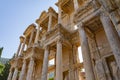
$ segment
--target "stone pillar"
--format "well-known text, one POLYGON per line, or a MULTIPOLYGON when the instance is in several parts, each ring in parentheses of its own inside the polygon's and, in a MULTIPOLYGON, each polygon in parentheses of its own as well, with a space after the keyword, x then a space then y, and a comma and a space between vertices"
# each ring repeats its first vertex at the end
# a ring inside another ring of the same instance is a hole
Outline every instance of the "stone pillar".
POLYGON ((32 75, 34 67, 34 60, 31 56, 29 64, 28 69, 26 80, 32 80, 32 75))
POLYGON ((58 40, 57 43, 57 47, 56 60, 56 80, 63 80, 63 71, 62 58, 62 44, 61 40, 58 40))
POLYGON ((17 66, 14 71, 14 73, 12 79, 13 80, 17 80, 18 70, 17 66))
POLYGON ((73 0, 74 2, 74 9, 76 12, 79 7, 78 0, 73 0))
POLYGON ((26 60, 23 61, 22 69, 20 75, 19 80, 24 80, 25 79, 26 67, 26 60))
POLYGON ((60 5, 62 4, 59 4, 58 7, 58 24, 61 24, 62 22, 62 11, 60 5))
POLYGON ((18 57, 20 50, 22 43, 20 42, 17 52, 16 57, 18 57))
POLYGON ((103 10, 107 11, 108 15, 109 13, 110 18, 112 21, 116 29, 119 34, 120 37, 120 12, 119 14, 120 11, 117 5, 115 4, 119 3, 120 3, 120 1, 117 0, 112 0, 114 1, 110 0, 100 0, 101 5, 103 6, 103 10), (117 3, 115 2, 117 1, 117 3))
POLYGON ((33 38, 35 29, 34 28, 31 32, 30 39, 29 40, 28 47, 30 47, 32 43, 33 38))
POLYGON ((52 14, 50 12, 49 17, 48 28, 48 30, 49 32, 52 26, 52 14))
POLYGON ((103 27, 105 31, 106 35, 110 45, 114 55, 117 63, 120 69, 120 40, 118 35, 112 23, 111 22, 110 18, 108 18, 110 17, 106 15, 108 14, 106 14, 103 12, 102 11, 100 18, 103 25, 103 27))
POLYGON ((116 29, 119 34, 120 37, 120 16, 118 10, 115 11, 111 11, 113 12, 109 13, 109 15, 116 29))
POLYGON ((49 46, 46 46, 45 48, 44 59, 43 64, 42 73, 41 80, 47 80, 48 67, 48 63, 49 51, 49 46))
POLYGON ((26 39, 25 37, 22 45, 22 48, 20 54, 20 56, 23 52, 25 46, 26 40, 26 39))
MULTIPOLYGON (((78 51, 78 47, 75 45, 73 45, 73 56, 72 56, 74 59, 74 64, 77 64, 79 62, 78 51)), ((76 68, 74 70, 75 77, 74 75, 75 79, 75 80, 79 80, 80 79, 79 74, 80 76, 79 70, 80 69, 76 68)))
POLYGON ((36 32, 35 42, 33 43, 38 43, 39 36, 40 30, 40 26, 38 26, 37 33, 36 32))
POLYGON ((8 78, 7 80, 11 80, 12 79, 13 69, 14 68, 11 68, 9 73, 8 78))
POLYGON ((79 28, 80 41, 81 39, 80 43, 81 41, 81 45, 83 60, 85 62, 83 62, 85 70, 85 72, 86 80, 95 80, 95 78, 93 70, 92 63, 90 55, 90 51, 87 39, 85 31, 83 24, 82 22, 79 26, 78 24, 79 28))

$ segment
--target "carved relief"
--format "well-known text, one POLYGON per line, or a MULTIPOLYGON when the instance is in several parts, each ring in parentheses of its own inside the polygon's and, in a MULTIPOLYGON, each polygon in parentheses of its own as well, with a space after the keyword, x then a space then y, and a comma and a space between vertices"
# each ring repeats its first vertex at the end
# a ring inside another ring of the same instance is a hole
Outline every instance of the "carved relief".
POLYGON ((99 80, 107 80, 106 77, 105 72, 102 61, 96 61, 96 63, 95 67, 98 79, 99 80))
POLYGON ((119 67, 118 67, 116 62, 114 61, 110 63, 110 67, 112 68, 112 72, 113 78, 115 80, 119 80, 120 78, 120 71, 119 67))

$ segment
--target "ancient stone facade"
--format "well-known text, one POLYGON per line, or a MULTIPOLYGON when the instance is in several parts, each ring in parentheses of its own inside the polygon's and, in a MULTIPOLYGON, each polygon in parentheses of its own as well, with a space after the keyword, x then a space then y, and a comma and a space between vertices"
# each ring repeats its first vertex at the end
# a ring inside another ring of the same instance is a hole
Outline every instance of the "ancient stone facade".
POLYGON ((28 27, 20 38, 20 44, 17 51, 15 58, 11 60, 11 66, 8 78, 8 80, 47 80, 49 79, 48 75, 52 72, 54 73, 53 78, 54 76, 54 80, 120 80, 120 25, 120 0, 57 0, 59 1, 55 4, 58 6, 58 12, 56 12, 53 8, 49 7, 48 11, 43 11, 38 19, 36 20, 37 26, 34 24, 29 25, 28 27), (78 57, 78 50, 77 50, 79 46, 81 46, 83 59, 83 63, 80 63, 78 57), (54 65, 49 65, 49 61, 54 58, 54 65), (82 72, 83 67, 85 70, 85 72, 82 72), (77 26, 77 29, 74 27, 77 26))

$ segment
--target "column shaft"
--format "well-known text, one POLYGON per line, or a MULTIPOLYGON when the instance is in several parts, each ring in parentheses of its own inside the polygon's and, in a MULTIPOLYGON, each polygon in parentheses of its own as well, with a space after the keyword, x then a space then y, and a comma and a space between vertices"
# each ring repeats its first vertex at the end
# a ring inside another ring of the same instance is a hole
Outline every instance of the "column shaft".
POLYGON ((23 61, 22 69, 20 75, 19 80, 24 80, 25 79, 26 67, 26 60, 23 61))
POLYGON ((60 7, 60 3, 59 5, 58 10, 59 15, 58 13, 58 24, 62 23, 62 16, 61 18, 62 14, 62 11, 60 7))
POLYGON ((42 75, 41 80, 47 80, 48 67, 48 63, 49 51, 49 47, 48 45, 45 49, 44 58, 42 71, 42 75))
POLYGON ((32 58, 30 58, 29 66, 28 69, 27 76, 26 80, 32 80, 32 76, 34 67, 34 59, 32 58))
POLYGON ((11 80, 12 78, 12 73, 13 75, 12 69, 11 67, 8 77, 8 79, 6 80, 11 80))
POLYGON ((17 80, 18 71, 18 67, 17 69, 16 67, 13 75, 12 80, 17 80))
POLYGON ((48 28, 48 30, 49 32, 52 26, 52 14, 50 14, 49 17, 48 28))
POLYGON ((29 48, 31 46, 34 34, 34 30, 35 32, 34 28, 31 32, 31 33, 28 46, 29 48))
POLYGON ((73 0, 74 2, 74 8, 76 12, 79 7, 78 0, 73 0))
POLYGON ((22 48, 20 52, 20 56, 22 54, 25 46, 26 40, 26 39, 25 37, 23 44, 22 43, 22 48))
POLYGON ((85 70, 86 80, 95 80, 94 71, 93 73, 92 63, 90 55, 90 51, 87 39, 85 31, 83 24, 79 25, 79 32, 80 38, 81 42, 80 40, 81 44, 82 53, 84 64, 83 62, 85 70))
POLYGON ((63 80, 63 70, 62 67, 63 69, 62 62, 62 45, 61 41, 58 41, 57 43, 57 47, 56 60, 56 80, 63 80))
POLYGON ((22 43, 20 42, 17 52, 16 57, 18 57, 21 47, 22 43))
POLYGON ((35 43, 38 43, 39 34, 40 30, 40 26, 38 26, 38 27, 35 39, 35 43))
POLYGON ((103 27, 105 31, 106 35, 110 45, 114 55, 117 63, 120 69, 120 40, 118 35, 112 23, 111 22, 110 18, 104 13, 102 11, 102 14, 100 18, 103 25, 103 27))

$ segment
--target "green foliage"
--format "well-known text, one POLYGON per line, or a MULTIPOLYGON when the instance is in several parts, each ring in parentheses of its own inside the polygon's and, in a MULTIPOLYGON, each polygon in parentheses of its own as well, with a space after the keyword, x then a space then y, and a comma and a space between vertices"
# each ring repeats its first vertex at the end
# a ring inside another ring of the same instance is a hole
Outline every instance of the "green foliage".
POLYGON ((4 47, 0 48, 0 57, 1 57, 3 49, 3 48, 4 47))
POLYGON ((0 75, 0 80, 7 80, 8 74, 9 76, 9 71, 10 67, 9 60, 5 65, 4 69, 1 74, 3 75, 0 75))
POLYGON ((4 69, 5 66, 4 65, 0 63, 0 75, 3 75, 1 74, 4 69))
POLYGON ((49 78, 49 80, 54 80, 54 78, 49 78))

